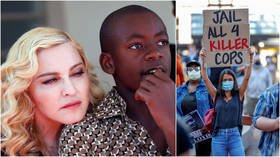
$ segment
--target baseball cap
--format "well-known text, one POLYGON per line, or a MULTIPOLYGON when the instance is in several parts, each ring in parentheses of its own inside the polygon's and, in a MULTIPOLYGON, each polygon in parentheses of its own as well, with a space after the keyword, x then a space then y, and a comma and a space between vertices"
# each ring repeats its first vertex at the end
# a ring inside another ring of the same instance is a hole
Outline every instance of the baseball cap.
POLYGON ((195 65, 200 66, 200 63, 199 62, 195 60, 192 60, 188 62, 186 66, 189 67, 192 65, 195 65))

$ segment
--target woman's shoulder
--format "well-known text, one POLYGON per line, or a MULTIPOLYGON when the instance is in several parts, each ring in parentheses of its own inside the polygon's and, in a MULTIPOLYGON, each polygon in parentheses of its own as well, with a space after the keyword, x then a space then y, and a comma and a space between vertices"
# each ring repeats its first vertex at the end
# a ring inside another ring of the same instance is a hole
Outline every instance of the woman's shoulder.
POLYGON ((177 93, 184 92, 187 90, 187 82, 184 82, 184 83, 177 87, 176 90, 177 93))
POLYGON ((206 87, 205 83, 200 83, 198 87, 197 86, 197 91, 202 91, 208 93, 207 87, 206 87))

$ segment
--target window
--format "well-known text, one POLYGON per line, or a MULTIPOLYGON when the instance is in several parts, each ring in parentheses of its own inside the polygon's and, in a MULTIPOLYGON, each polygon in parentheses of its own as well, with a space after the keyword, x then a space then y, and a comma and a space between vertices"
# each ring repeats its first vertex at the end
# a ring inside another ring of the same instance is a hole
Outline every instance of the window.
POLYGON ((8 52, 13 43, 24 33, 29 30, 35 27, 45 25, 46 21, 45 10, 45 2, 27 1, 4 1, 6 2, 1 1, 1 62, 2 64, 5 60, 8 52))

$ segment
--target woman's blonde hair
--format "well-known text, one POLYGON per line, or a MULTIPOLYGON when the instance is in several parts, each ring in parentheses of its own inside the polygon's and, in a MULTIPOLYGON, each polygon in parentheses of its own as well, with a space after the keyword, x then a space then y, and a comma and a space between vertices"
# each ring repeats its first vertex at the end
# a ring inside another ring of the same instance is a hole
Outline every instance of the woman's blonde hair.
POLYGON ((9 155, 25 155, 38 153, 43 145, 38 138, 38 134, 34 122, 34 106, 27 92, 28 87, 29 87, 33 77, 38 72, 38 65, 37 52, 44 49, 57 45, 69 42, 77 49, 84 63, 90 78, 91 85, 90 92, 90 102, 93 104, 102 99, 104 95, 103 90, 98 85, 97 76, 92 73, 92 68, 85 54, 83 49, 78 42, 75 41, 69 34, 57 29, 45 27, 39 27, 31 30, 22 35, 14 44, 9 51, 6 61, 1 68, 1 128, 1 151, 3 151, 9 155))

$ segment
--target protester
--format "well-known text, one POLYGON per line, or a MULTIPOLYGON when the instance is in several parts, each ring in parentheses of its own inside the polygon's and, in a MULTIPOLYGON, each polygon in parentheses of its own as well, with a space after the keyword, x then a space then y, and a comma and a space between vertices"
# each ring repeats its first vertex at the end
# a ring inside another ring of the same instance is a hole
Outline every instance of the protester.
MULTIPOLYGON (((201 78, 200 69, 200 64, 197 60, 193 60, 187 63, 187 74, 189 78, 189 80, 185 83, 177 88, 177 111, 179 115, 183 117, 193 111, 197 110, 202 120, 206 112, 211 108, 213 108, 211 97, 208 92, 204 82, 201 78)), ((204 141, 200 142, 195 145, 196 151, 196 155, 201 156, 210 156, 211 152, 211 139, 209 139, 204 141)))
POLYGON ((247 115, 253 116, 256 104, 258 101, 258 97, 264 92, 266 88, 270 87, 272 84, 272 79, 268 69, 263 66, 262 65, 260 61, 260 56, 258 55, 257 54, 254 58, 254 63, 252 67, 251 77, 250 78, 247 91, 246 93, 246 97, 244 101, 244 114, 247 115))
POLYGON ((277 67, 276 66, 274 62, 273 61, 271 56, 266 56, 266 60, 267 64, 265 67, 269 70, 270 74, 271 74, 272 82, 275 82, 276 78, 277 67))
POLYGON ((213 129, 212 140, 212 156, 227 156, 228 154, 231 156, 244 156, 245 154, 244 149, 241 138, 243 101, 244 95, 247 87, 251 72, 251 64, 253 60, 253 53, 249 48, 250 58, 250 64, 246 68, 244 79, 240 88, 238 88, 236 77, 233 71, 229 69, 226 69, 221 72, 219 80, 217 89, 213 86, 206 73, 206 64, 207 51, 203 48, 200 53, 202 63, 201 66, 201 74, 206 86, 208 91, 212 98, 215 103, 215 117, 213 129))
POLYGON ((267 89, 265 91, 260 97, 255 110, 253 119, 253 123, 256 128, 261 130, 263 131, 259 142, 259 149, 261 152, 263 156, 279 156, 279 122, 280 124, 279 117, 279 87, 280 89, 279 82, 278 83, 267 89))

